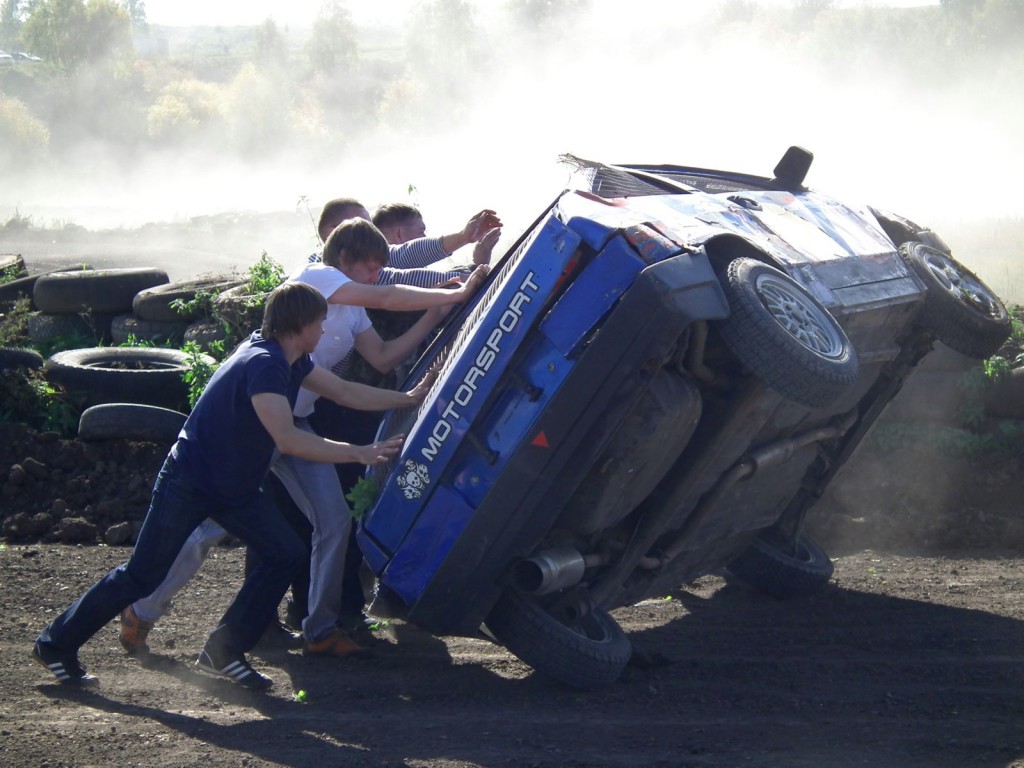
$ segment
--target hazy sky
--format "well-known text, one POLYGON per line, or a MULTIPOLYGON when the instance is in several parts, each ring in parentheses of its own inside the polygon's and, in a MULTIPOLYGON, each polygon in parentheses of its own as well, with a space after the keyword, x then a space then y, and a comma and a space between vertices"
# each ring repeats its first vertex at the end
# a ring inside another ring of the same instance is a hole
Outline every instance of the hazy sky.
MULTIPOLYGON (((151 23, 173 25, 253 25, 271 16, 278 24, 301 26, 308 25, 321 5, 321 0, 293 0, 283 3, 278 0, 249 0, 245 3, 223 0, 212 2, 208 0, 146 0, 147 17, 151 23)), ((413 6, 417 0, 349 0, 346 4, 358 22, 363 23, 390 18, 399 18, 413 6)), ((863 5, 905 7, 937 4, 939 0, 839 0, 839 5, 852 6, 863 5)), ((644 0, 644 5, 661 8, 667 13, 678 8, 679 0, 644 0)), ((622 8, 621 0, 595 0, 594 7, 622 8)), ((793 4, 793 0, 759 0, 760 4, 788 6, 793 4)), ((709 6, 721 0, 695 0, 709 6)), ((634 0, 630 8, 636 8, 639 4, 634 0)))

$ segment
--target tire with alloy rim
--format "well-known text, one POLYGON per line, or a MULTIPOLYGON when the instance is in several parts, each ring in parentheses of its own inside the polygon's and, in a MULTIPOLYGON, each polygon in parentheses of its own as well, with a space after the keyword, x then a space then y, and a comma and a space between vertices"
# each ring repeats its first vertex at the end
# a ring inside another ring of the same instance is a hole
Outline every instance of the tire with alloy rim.
POLYGON ((584 690, 596 690, 612 684, 621 676, 632 654, 631 643, 615 621, 607 612, 594 607, 571 627, 561 623, 536 600, 513 590, 508 590, 499 600, 487 618, 485 624, 498 641, 517 657, 541 673, 572 687, 584 690))
POLYGON ((765 535, 756 538, 744 552, 727 566, 730 573, 751 587, 779 599, 806 597, 818 592, 827 585, 834 571, 833 564, 825 552, 805 534, 800 533, 794 542, 784 545, 765 535))
POLYGON ((33 301, 40 311, 51 313, 73 313, 86 311, 113 314, 131 311, 134 297, 139 291, 169 282, 167 274, 162 270, 146 268, 127 268, 123 269, 81 270, 53 273, 41 276, 36 282, 33 291, 33 301))
POLYGON ((110 403, 93 406, 85 409, 80 418, 77 438, 86 442, 91 442, 120 439, 167 444, 174 443, 187 417, 183 412, 149 405, 126 403, 110 403))
MULTIPOLYGON (((46 360, 44 372, 47 379, 62 386, 69 392, 82 398, 86 407, 106 403, 137 403, 181 410, 187 409, 188 389, 181 375, 190 367, 189 355, 179 350, 135 347, 108 347, 71 350, 56 353, 46 360)), ((207 356, 207 360, 212 366, 216 361, 207 356)))
POLYGON ((1010 334, 1011 324, 1009 315, 1000 299, 975 275, 945 252, 920 242, 910 241, 900 246, 899 254, 926 286, 928 292, 917 320, 927 331, 951 348, 969 357, 984 359, 996 353, 1010 334))
POLYGON ((832 402, 857 379, 859 371, 857 356, 845 332, 828 310, 805 289, 783 272, 753 258, 738 258, 729 263, 722 282, 731 310, 730 315, 718 325, 723 340, 740 362, 767 385, 787 398, 811 407, 822 407, 832 402))

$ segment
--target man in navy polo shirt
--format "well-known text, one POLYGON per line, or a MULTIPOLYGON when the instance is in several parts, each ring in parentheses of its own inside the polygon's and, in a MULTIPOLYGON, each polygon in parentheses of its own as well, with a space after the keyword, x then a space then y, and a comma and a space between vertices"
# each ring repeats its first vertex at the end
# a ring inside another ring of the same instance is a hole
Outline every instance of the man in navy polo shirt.
POLYGON ((320 292, 303 284, 287 283, 272 291, 267 301, 262 329, 243 342, 215 373, 186 422, 156 479, 152 499, 131 558, 102 578, 40 634, 33 649, 34 658, 49 669, 61 684, 84 686, 99 684, 78 661, 78 649, 129 604, 149 594, 161 583, 186 539, 203 520, 210 517, 258 553, 261 565, 252 570, 201 651, 195 666, 204 671, 229 678, 245 688, 261 690, 271 687, 272 681, 252 668, 244 654, 254 646, 274 614, 295 570, 305 563, 304 545, 259 489, 276 451, 317 462, 376 464, 399 452, 404 435, 363 447, 329 440, 295 428, 292 412, 300 385, 332 400, 384 410, 412 405, 422 400, 430 383, 426 379, 409 392, 394 392, 348 382, 313 364, 309 356, 322 336, 327 305, 320 292))

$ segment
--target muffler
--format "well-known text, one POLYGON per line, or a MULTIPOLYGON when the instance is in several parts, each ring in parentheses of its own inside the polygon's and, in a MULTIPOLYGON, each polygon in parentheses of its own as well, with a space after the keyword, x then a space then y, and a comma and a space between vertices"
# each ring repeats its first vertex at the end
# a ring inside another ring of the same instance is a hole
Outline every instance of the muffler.
POLYGON ((512 585, 522 592, 534 595, 543 595, 562 590, 577 584, 582 580, 588 562, 581 553, 570 547, 558 547, 543 551, 516 563, 511 572, 512 585))

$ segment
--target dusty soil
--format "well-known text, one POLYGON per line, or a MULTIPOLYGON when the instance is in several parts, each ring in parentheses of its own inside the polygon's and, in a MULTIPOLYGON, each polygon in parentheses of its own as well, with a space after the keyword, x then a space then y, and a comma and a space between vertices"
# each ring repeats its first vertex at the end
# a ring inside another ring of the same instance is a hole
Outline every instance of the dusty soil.
POLYGON ((0 706, 0 766, 335 766, 855 766, 944 768, 1024 766, 1024 653, 1024 558, 989 552, 947 557, 912 557, 866 551, 838 558, 833 586, 810 601, 779 603, 709 575, 662 598, 614 611, 634 643, 637 657, 618 684, 598 694, 582 694, 551 683, 484 638, 435 638, 395 621, 379 632, 385 640, 366 661, 325 661, 283 651, 253 653, 253 663, 276 680, 269 694, 250 693, 191 669, 194 656, 242 576, 241 549, 219 549, 154 632, 152 661, 144 666, 120 652, 113 623, 83 648, 82 659, 103 684, 95 693, 59 687, 28 657, 32 639, 45 622, 127 552, 122 548, 11 544, 0 551, 4 584, 0 644, 5 694, 0 706))
POLYGON ((27 517, 49 513, 52 525, 30 543, 11 535, 0 548, 3 593, 0 648, 5 693, 0 704, 0 766, 312 766, 761 766, 1024 767, 1024 652, 1024 537, 1019 515, 1021 459, 952 460, 917 447, 890 454, 863 452, 847 467, 813 521, 814 534, 837 557, 834 584, 808 601, 777 602, 711 574, 666 596, 613 612, 634 643, 635 659, 617 685, 597 694, 582 694, 550 682, 485 638, 437 638, 396 620, 377 630, 382 641, 369 661, 307 659, 295 651, 256 651, 252 661, 276 681, 269 694, 253 694, 193 670, 194 656, 242 580, 242 549, 219 547, 150 637, 154 654, 145 665, 123 655, 113 623, 85 646, 80 658, 103 682, 98 692, 72 691, 55 684, 28 655, 36 633, 104 572, 128 557, 128 547, 60 544, 61 531, 79 531, 90 542, 101 540, 108 527, 129 526, 145 511, 144 492, 131 497, 124 489, 152 479, 166 447, 117 441, 90 446, 4 425, 0 437, 0 468, 33 458, 45 468, 2 503, 6 514, 16 502, 27 517), (101 514, 122 489, 116 522, 101 514), (65 496, 65 519, 52 514, 57 492, 65 496), (928 471, 910 472, 914 462, 927 462, 928 471))

